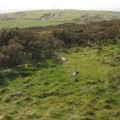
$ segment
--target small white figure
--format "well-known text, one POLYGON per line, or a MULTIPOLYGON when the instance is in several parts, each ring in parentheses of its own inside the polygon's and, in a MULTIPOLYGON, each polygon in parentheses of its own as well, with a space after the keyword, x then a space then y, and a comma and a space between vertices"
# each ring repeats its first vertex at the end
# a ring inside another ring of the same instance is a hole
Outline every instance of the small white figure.
POLYGON ((74 69, 73 73, 72 74, 72 75, 75 81, 77 78, 77 76, 78 72, 74 69))
POLYGON ((66 62, 68 60, 64 57, 63 57, 60 59, 64 62, 66 62))

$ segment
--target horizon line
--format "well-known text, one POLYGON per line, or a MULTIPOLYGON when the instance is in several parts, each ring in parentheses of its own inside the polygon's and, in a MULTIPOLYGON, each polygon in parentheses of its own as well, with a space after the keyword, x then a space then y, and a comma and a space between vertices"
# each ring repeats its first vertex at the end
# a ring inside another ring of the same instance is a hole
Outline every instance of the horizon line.
POLYGON ((25 12, 36 11, 40 11, 45 10, 43 11, 48 10, 50 11, 51 10, 51 11, 54 10, 60 10, 61 11, 66 10, 70 11, 69 10, 84 11, 94 11, 107 12, 120 12, 120 10, 113 10, 99 9, 74 9, 70 8, 72 9, 30 9, 26 10, 27 9, 21 10, 18 9, 14 10, 15 9, 11 10, 13 9, 9 10, 0 10, 0 14, 14 13, 19 12, 25 12))

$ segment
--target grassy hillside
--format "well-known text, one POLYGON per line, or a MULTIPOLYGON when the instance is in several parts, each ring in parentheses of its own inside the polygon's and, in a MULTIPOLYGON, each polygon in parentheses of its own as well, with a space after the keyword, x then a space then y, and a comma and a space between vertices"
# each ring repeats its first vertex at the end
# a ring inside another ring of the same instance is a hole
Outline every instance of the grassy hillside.
MULTIPOLYGON (((56 64, 52 61, 48 61, 48 67, 38 68, 36 72, 31 76, 23 77, 19 77, 9 82, 7 86, 1 89, 0 90, 0 118, 4 117, 5 120, 120 120, 120 94, 118 84, 114 87, 110 86, 112 78, 119 72, 120 68, 120 62, 116 59, 119 53, 120 49, 120 45, 110 45, 103 48, 102 52, 96 49, 88 48, 79 48, 79 51, 77 53, 69 52, 68 54, 64 54, 61 56, 66 56, 68 60, 66 63, 60 64, 56 64), (77 77, 77 81, 74 81, 71 75, 74 68, 74 65, 79 73, 77 77)), ((28 70, 32 70, 32 68, 28 68, 28 70)))
POLYGON ((43 10, 39 11, 32 11, 20 12, 5 14, 1 14, 0 17, 0 28, 8 27, 9 28, 18 27, 22 28, 26 27, 39 26, 56 25, 66 23, 77 23, 81 24, 86 23, 93 21, 111 20, 116 19, 120 19, 120 13, 118 12, 113 12, 95 11, 89 11, 71 10, 43 10))

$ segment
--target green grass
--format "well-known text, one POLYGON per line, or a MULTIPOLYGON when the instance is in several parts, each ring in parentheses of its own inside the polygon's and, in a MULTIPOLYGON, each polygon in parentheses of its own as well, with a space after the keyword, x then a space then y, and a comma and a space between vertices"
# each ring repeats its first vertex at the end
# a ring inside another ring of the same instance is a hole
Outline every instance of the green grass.
POLYGON ((17 27, 22 28, 31 27, 35 26, 33 27, 38 26, 43 26, 56 25, 66 23, 65 21, 46 21, 32 20, 23 20, 17 19, 19 20, 4 20, 6 21, 1 20, 0 23, 0 28, 13 28, 17 27))
POLYGON ((16 120, 120 120, 120 94, 119 90, 109 88, 109 80, 120 70, 120 66, 115 59, 120 49, 120 45, 113 45, 104 47, 102 51, 99 51, 95 49, 89 48, 81 48, 79 52, 75 53, 71 52, 63 55, 69 60, 67 62, 59 65, 49 60, 49 66, 46 68, 39 68, 33 75, 25 77, 20 77, 11 81, 5 88, 1 88, 0 93, 0 114, 4 116, 6 120, 11 120, 9 119, 16 120), (78 81, 74 81, 71 75, 74 68, 74 65, 79 73, 77 77, 78 81))
POLYGON ((90 22, 91 21, 100 21, 105 20, 120 19, 120 14, 119 12, 99 11, 92 11, 68 10, 39 10, 37 11, 29 11, 14 13, 4 14, 0 16, 0 29, 5 27, 10 28, 18 27, 22 28, 27 27, 41 26, 56 25, 66 23, 71 23, 69 22, 81 24, 90 22), (43 22, 40 18, 44 16, 45 14, 49 14, 50 13, 54 13, 55 16, 53 16, 49 18, 45 18, 45 19, 43 22))

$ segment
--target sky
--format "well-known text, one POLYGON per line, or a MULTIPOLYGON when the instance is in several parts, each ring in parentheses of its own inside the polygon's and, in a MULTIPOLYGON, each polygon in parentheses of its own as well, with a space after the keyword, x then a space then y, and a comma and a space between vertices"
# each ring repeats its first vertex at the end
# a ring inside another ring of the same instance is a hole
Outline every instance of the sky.
POLYGON ((120 11, 120 0, 0 0, 0 13, 12 12, 19 11, 35 10, 48 9, 71 9, 88 10, 99 10, 116 11, 120 11))

